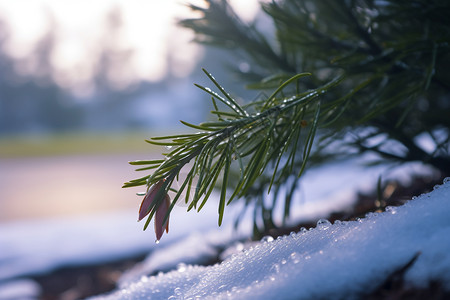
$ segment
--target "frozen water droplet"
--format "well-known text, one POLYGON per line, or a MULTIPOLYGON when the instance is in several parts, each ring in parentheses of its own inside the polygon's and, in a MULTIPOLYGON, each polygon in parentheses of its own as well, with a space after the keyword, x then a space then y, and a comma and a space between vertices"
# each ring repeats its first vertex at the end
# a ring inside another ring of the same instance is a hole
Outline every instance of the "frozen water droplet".
POLYGON ((294 264, 297 264, 300 260, 299 256, 297 252, 294 252, 290 254, 290 258, 294 264))
POLYGON ((330 221, 326 219, 319 219, 317 222, 317 228, 321 229, 319 230, 324 230, 328 229, 331 225, 330 221))
POLYGON ((235 247, 236 250, 239 251, 243 251, 244 249, 244 244, 239 242, 238 242, 235 247))
POLYGON ((155 243, 158 244, 160 243, 160 240, 156 239, 158 240, 155 240, 155 243))
POLYGON ((364 216, 368 219, 373 218, 373 217, 377 215, 375 214, 377 213, 371 212, 368 213, 364 216))
POLYGON ((436 190, 440 188, 442 186, 440 185, 435 185, 433 188, 433 190, 436 190))
POLYGON ((186 264, 182 263, 179 263, 177 267, 178 272, 185 272, 186 270, 186 264))
POLYGON ((177 295, 181 295, 182 294, 181 290, 182 289, 178 287, 174 289, 174 294, 177 295))
POLYGON ((444 177, 443 183, 447 183, 450 182, 450 177, 446 177, 445 179, 444 177))
POLYGON ((281 261, 281 265, 282 263, 283 265, 287 263, 288 262, 284 259, 282 259, 281 261))
POLYGON ((261 242, 271 242, 275 239, 271 236, 264 236, 261 240, 261 242))
POLYGON ((301 227, 299 232, 303 234, 307 232, 308 231, 305 227, 301 227))
POLYGON ((392 206, 387 206, 385 209, 385 211, 390 213, 392 214, 396 214, 397 212, 397 208, 392 206))
POLYGON ((362 223, 362 219, 358 217, 357 219, 356 217, 356 220, 358 223, 362 223))
POLYGON ((297 235, 296 232, 292 231, 291 233, 290 231, 290 236, 293 237, 295 237, 297 235))
POLYGON ((279 273, 280 271, 280 266, 278 264, 274 264, 271 268, 271 270, 275 271, 275 273, 279 273))
POLYGON ((343 223, 343 222, 339 220, 335 220, 334 223, 334 225, 342 225, 343 223))

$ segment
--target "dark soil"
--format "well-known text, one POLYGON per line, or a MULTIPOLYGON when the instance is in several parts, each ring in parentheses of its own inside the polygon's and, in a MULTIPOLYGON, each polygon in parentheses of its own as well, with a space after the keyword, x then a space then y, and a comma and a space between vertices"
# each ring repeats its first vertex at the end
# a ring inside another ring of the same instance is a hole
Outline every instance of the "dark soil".
POLYGON ((113 262, 97 265, 69 267, 63 268, 46 275, 38 276, 32 278, 42 287, 42 293, 39 299, 46 300, 67 300, 82 299, 87 297, 104 293, 115 289, 117 280, 123 272, 145 258, 146 253, 135 257, 113 262))
MULTIPOLYGON (((121 261, 91 266, 67 267, 42 276, 32 278, 42 286, 42 294, 40 299, 45 300, 61 299, 66 300, 80 299, 114 290, 116 281, 124 271, 143 259, 145 255, 126 259, 121 261)), ((332 213, 328 218, 332 223, 336 220, 353 220, 357 218, 362 218, 369 212, 383 211, 388 206, 400 206, 413 197, 431 191, 436 184, 441 184, 445 175, 437 174, 433 176, 420 176, 414 177, 409 185, 405 186, 395 181, 384 183, 381 189, 375 189, 371 194, 358 194, 358 200, 354 206, 344 211, 332 213)), ((425 289, 412 289, 404 286, 402 278, 407 269, 414 263, 416 256, 409 264, 396 271, 386 278, 385 282, 379 283, 374 283, 374 291, 364 299, 434 299, 450 299, 450 293, 444 291, 441 285, 437 281, 425 289)), ((279 228, 265 233, 275 237, 281 235, 288 234, 293 231, 299 231, 301 227, 309 228, 316 227, 316 223, 303 223, 291 228, 279 228)))

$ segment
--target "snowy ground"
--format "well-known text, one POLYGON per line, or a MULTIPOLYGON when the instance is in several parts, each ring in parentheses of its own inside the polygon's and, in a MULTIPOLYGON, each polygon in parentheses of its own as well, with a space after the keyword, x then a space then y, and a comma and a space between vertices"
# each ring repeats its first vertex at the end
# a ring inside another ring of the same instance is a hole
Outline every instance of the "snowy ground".
MULTIPOLYGON (((249 227, 244 225, 239 232, 233 232, 229 226, 238 208, 229 207, 226 213, 227 219, 223 228, 217 228, 217 209, 213 202, 199 213, 186 213, 184 207, 179 207, 171 218, 170 233, 163 236, 161 244, 155 245, 152 231, 142 232, 142 223, 136 223, 137 211, 80 218, 1 224, 0 233, 0 299, 14 299, 19 296, 25 299, 33 299, 39 295, 39 287, 25 277, 35 274, 42 274, 63 266, 100 263, 128 257, 138 253, 151 252, 146 260, 122 276, 120 283, 121 289, 111 295, 107 299, 156 297, 178 299, 199 296, 219 297, 236 299, 267 298, 285 299, 323 295, 342 292, 349 280, 354 288, 347 292, 355 295, 372 287, 394 270, 410 261, 416 254, 421 253, 407 275, 410 284, 427 283, 429 279, 442 278, 449 285, 450 263, 450 222, 449 216, 450 183, 404 206, 379 215, 373 215, 360 222, 351 222, 344 224, 331 224, 324 222, 315 229, 275 240, 245 246, 234 241, 249 234, 249 227), (218 254, 217 249, 234 243, 227 253, 233 253, 224 263, 210 267, 195 266, 218 254), (168 271, 152 277, 144 276, 157 271, 168 271)), ((353 193, 357 187, 372 186, 379 174, 383 174, 383 178, 396 177, 415 172, 416 165, 405 168, 399 173, 393 174, 384 167, 373 169, 368 172, 355 162, 343 168, 341 164, 308 172, 302 183, 301 193, 297 197, 297 209, 293 214, 295 220, 312 218, 351 203, 353 193), (315 200, 311 202, 300 203, 303 198, 315 200)))
POLYGON ((425 287, 435 280, 441 280, 444 286, 450 290, 450 178, 447 178, 446 183, 427 194, 421 196, 400 207, 392 207, 383 213, 371 214, 358 221, 329 223, 326 219, 319 221, 316 228, 282 237, 262 241, 216 265, 207 267, 180 264, 177 270, 151 277, 144 276, 133 282, 126 284, 118 291, 108 296, 98 297, 94 299, 285 299, 349 299, 361 297, 379 287, 387 278, 398 270, 413 262, 406 272, 406 284, 418 287, 425 287))

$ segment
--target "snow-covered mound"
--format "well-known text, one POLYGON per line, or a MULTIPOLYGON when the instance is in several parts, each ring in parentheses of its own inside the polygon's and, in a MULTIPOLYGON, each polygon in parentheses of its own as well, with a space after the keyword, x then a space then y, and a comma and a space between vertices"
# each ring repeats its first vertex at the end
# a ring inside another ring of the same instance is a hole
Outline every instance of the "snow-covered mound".
POLYGON ((450 290, 450 181, 448 177, 442 186, 436 188, 430 193, 422 195, 400 207, 390 207, 383 213, 370 214, 363 219, 356 221, 331 224, 325 220, 319 221, 316 228, 282 237, 275 240, 265 239, 251 248, 232 256, 220 264, 208 267, 180 265, 176 270, 150 277, 145 276, 108 295, 96 297, 92 299, 290 299, 313 299, 322 298, 345 299, 361 297, 379 287, 390 275, 407 266, 405 273, 405 284, 417 287, 426 287, 431 281, 440 281, 446 289, 450 290))

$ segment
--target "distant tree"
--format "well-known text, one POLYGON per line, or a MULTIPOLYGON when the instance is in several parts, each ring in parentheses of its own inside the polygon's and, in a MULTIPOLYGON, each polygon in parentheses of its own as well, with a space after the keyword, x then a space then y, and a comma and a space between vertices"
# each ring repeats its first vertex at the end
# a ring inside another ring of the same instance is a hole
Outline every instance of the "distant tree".
POLYGON ((149 188, 158 184, 157 194, 153 188, 152 200, 145 208, 145 213, 149 213, 145 229, 155 213, 161 215, 160 204, 167 201, 166 194, 172 189, 176 194, 169 207, 164 209, 165 220, 159 219, 156 226, 164 228, 174 204, 182 200, 189 204, 188 209, 201 210, 215 186, 219 186, 220 196, 218 207, 220 225, 227 205, 238 200, 243 201, 254 210, 255 231, 275 226, 272 220, 273 209, 278 202, 283 201, 285 219, 289 216, 292 192, 297 188, 298 179, 308 167, 336 159, 369 152, 377 154, 379 163, 403 163, 418 161, 430 165, 444 173, 450 173, 450 2, 445 0, 359 0, 284 0, 261 4, 264 13, 272 22, 273 29, 260 30, 257 23, 247 24, 238 17, 225 0, 208 0, 205 7, 191 5, 191 9, 201 14, 201 18, 182 20, 182 25, 195 31, 197 42, 220 47, 236 54, 249 68, 235 68, 248 88, 260 91, 261 97, 243 102, 232 96, 205 70, 206 75, 213 83, 213 89, 199 86, 212 100, 212 114, 217 119, 196 125, 183 123, 197 132, 149 139, 148 143, 170 147, 163 160, 135 161, 130 164, 142 166, 139 170, 152 171, 150 175, 125 183, 125 187, 145 185, 149 188), (177 190, 173 190, 174 183, 182 169, 187 175, 177 190), (273 199, 270 203, 264 200, 268 191, 272 191, 273 199), (421 143, 426 138, 432 147, 425 148, 421 143), (284 199, 278 193, 282 187, 286 191, 284 199), (187 195, 185 199, 180 199, 183 192, 187 195))

